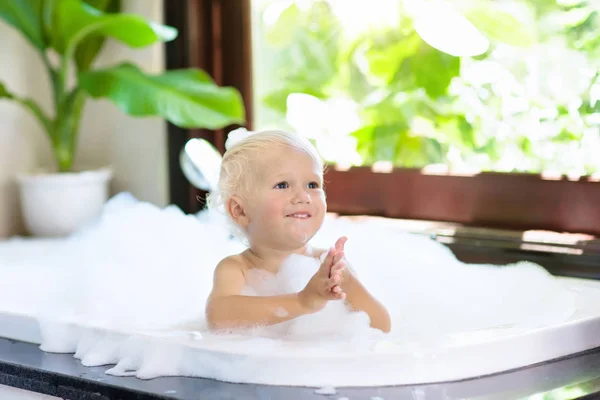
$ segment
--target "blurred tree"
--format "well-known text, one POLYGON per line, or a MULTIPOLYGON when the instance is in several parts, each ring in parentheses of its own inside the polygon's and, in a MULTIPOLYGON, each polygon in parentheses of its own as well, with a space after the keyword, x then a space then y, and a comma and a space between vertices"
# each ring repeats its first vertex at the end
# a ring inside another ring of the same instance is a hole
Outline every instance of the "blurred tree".
POLYGON ((600 63, 600 7, 597 2, 578 0, 495 1, 491 0, 435 0, 427 1, 395 0, 364 2, 314 0, 302 1, 276 2, 277 12, 270 5, 262 14, 268 22, 261 26, 268 58, 265 74, 273 78, 268 91, 260 100, 296 130, 312 139, 328 162, 370 166, 375 161, 387 161, 401 167, 422 167, 436 163, 454 170, 489 170, 511 172, 538 172, 550 169, 563 173, 584 175, 600 172, 600 100, 600 82, 598 74, 600 63))

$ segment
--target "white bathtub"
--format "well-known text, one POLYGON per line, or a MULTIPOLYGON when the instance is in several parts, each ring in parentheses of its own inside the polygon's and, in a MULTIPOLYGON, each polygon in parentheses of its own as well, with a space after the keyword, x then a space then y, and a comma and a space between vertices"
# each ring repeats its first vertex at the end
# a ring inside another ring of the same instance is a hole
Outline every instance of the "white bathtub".
MULTIPOLYGON (((225 346, 212 347, 208 344, 179 337, 168 339, 174 344, 185 347, 185 351, 190 358, 209 363, 218 358, 219 367, 233 370, 240 361, 252 363, 260 375, 256 376, 253 383, 270 384, 262 378, 277 376, 287 385, 298 385, 294 375, 285 372, 298 369, 298 363, 308 361, 309 366, 303 372, 302 381, 310 380, 339 387, 356 386, 352 379, 346 379, 340 369, 352 370, 354 377, 358 369, 364 369, 364 373, 372 377, 382 377, 372 379, 373 385, 414 384, 455 381, 498 373, 555 359, 599 347, 600 341, 600 282, 568 278, 560 278, 580 295, 577 311, 566 323, 541 329, 516 332, 503 327, 458 335, 443 344, 430 348, 425 343, 417 349, 405 349, 384 343, 385 351, 370 353, 359 359, 350 359, 341 355, 337 357, 319 357, 314 355, 304 358, 297 354, 259 354, 250 349, 246 354, 238 352, 232 354, 225 346)), ((40 330, 36 320, 26 315, 2 312, 0 316, 0 337, 39 344, 41 340, 40 330)), ((228 380, 236 381, 235 375, 231 375, 228 380)))
MULTIPOLYGON (((193 362, 202 367, 194 372, 198 375, 236 382, 272 384, 274 376, 278 384, 300 386, 310 382, 317 386, 366 386, 354 378, 358 376, 369 377, 369 386, 413 384, 455 381, 502 372, 543 362, 600 347, 600 281, 558 277, 570 289, 577 293, 576 311, 567 321, 537 329, 522 327, 499 327, 447 336, 434 343, 419 339, 417 343, 378 342, 373 352, 336 352, 323 355, 316 352, 307 353, 300 345, 287 345, 284 352, 263 352, 260 347, 235 347, 242 350, 233 351, 226 341, 196 340, 185 333, 161 336, 160 340, 181 350, 186 362, 193 362), (249 368, 237 368, 241 363, 249 368), (246 375, 235 375, 244 370, 246 375)), ((31 296, 21 290, 19 297, 5 296, 0 304, 0 337, 40 344, 42 339, 39 325, 30 312, 36 305, 28 301, 31 296)), ((55 240, 36 240, 32 242, 28 240, 11 242, 1 253, 0 265, 19 265, 11 270, 26 277, 33 291, 49 284, 43 274, 33 273, 20 263, 26 254, 32 267, 43 271, 47 266, 47 252, 55 248, 55 240)), ((189 235, 189 245, 185 249, 198 241, 197 236, 189 235)), ((5 287, 6 293, 10 293, 10 287, 5 287)))
POLYGON ((36 319, 30 316, 19 314, 4 312, 0 312, 0 337, 32 343, 36 344, 40 344, 42 340, 39 325, 36 319))

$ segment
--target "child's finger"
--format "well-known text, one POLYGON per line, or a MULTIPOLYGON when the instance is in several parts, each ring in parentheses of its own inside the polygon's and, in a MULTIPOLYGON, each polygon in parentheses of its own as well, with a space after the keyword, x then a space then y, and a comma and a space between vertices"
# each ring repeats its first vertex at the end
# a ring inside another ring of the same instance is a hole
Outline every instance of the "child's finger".
POLYGON ((332 262, 332 266, 341 261, 344 255, 343 252, 336 252, 333 257, 332 262))
POLYGON ((347 240, 347 237, 343 236, 336 241, 335 245, 335 249, 339 251, 343 251, 344 250, 344 246, 347 240))
POLYGON ((334 263, 333 262, 335 255, 336 254, 334 248, 329 248, 328 252, 326 257, 322 263, 319 269, 321 273, 323 273, 329 276, 330 268, 334 263))
POLYGON ((332 273, 331 268, 341 260, 343 256, 344 255, 336 252, 333 256, 332 261, 331 265, 330 263, 330 268, 328 272, 328 277, 331 277, 332 273))
POLYGON ((344 261, 343 260, 339 260, 331 269, 330 274, 332 275, 342 270, 346 265, 344 261))
POLYGON ((326 287, 329 289, 333 288, 335 286, 339 283, 340 279, 339 275, 334 275, 326 281, 326 287))

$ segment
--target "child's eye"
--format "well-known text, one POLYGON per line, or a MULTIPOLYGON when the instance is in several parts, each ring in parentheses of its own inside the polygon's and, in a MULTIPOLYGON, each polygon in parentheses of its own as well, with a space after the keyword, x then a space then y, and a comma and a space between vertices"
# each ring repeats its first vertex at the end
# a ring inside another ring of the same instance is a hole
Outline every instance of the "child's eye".
POLYGON ((279 189, 285 189, 289 188, 289 186, 287 182, 278 182, 274 187, 274 188, 279 189))
POLYGON ((319 183, 315 182, 310 182, 308 185, 309 188, 312 189, 318 189, 320 187, 319 183))

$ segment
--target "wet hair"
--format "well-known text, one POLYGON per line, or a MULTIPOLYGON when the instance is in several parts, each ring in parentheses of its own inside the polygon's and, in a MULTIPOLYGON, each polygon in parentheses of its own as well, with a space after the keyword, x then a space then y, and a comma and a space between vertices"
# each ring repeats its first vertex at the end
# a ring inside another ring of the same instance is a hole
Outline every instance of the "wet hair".
POLYGON ((306 153, 318 164, 319 170, 323 171, 323 162, 316 149, 307 139, 292 132, 277 130, 266 130, 247 133, 244 137, 230 145, 226 145, 227 149, 222 160, 217 188, 207 196, 207 204, 210 209, 215 209, 228 215, 225 206, 229 198, 234 195, 247 198, 251 192, 252 176, 256 174, 257 164, 267 148, 274 146, 288 146, 306 153))

